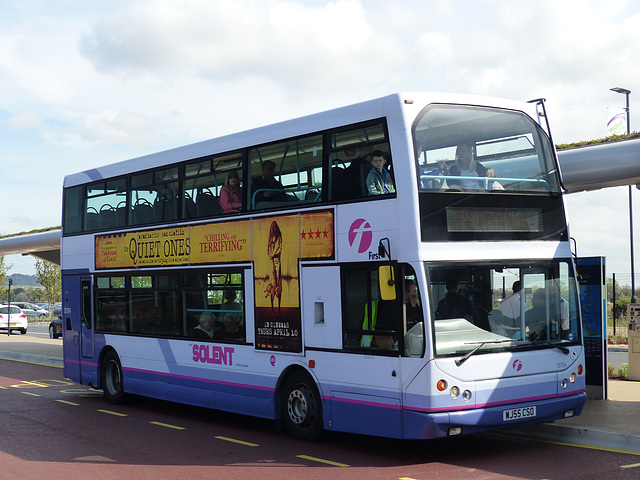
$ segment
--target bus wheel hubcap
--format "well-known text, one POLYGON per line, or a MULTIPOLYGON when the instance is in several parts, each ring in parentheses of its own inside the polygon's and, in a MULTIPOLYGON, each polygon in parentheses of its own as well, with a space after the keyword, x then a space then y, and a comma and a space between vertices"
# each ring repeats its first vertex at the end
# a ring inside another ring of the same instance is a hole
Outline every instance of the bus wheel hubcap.
POLYGON ((290 393, 288 400, 287 407, 289 416, 292 422, 296 424, 300 424, 304 422, 307 416, 307 401, 305 396, 300 390, 296 389, 290 393))

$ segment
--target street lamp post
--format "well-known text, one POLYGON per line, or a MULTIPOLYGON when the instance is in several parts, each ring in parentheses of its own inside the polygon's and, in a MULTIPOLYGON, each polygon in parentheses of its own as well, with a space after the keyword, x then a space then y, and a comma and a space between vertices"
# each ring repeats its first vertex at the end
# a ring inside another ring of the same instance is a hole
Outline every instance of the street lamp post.
MULTIPOLYGON (((633 219, 632 189, 632 185, 628 185, 629 207, 630 241, 631 280, 631 291, 632 289, 631 303, 636 304, 635 287, 634 256, 633 219)), ((609 90, 625 95, 626 99, 626 105, 625 109, 626 115, 626 133, 629 134, 630 130, 629 101, 630 90, 620 87, 614 87, 609 90)))

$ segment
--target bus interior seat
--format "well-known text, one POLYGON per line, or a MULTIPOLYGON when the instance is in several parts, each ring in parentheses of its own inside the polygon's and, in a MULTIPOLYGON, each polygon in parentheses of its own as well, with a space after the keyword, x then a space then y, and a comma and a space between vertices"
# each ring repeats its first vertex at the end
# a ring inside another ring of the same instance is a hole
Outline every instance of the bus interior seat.
POLYGON ((126 202, 122 201, 116 206, 115 225, 117 227, 122 227, 126 225, 128 208, 127 210, 126 202))
POLYGON ((333 200, 343 200, 357 198, 364 196, 364 183, 360 178, 360 171, 362 167, 362 159, 353 159, 347 168, 332 167, 333 192, 333 200))
POLYGON ((367 196, 369 193, 366 185, 366 181, 367 177, 373 168, 370 162, 363 159, 360 166, 359 185, 362 196, 367 196))
POLYGON ((151 223, 155 221, 153 206, 146 200, 138 200, 133 207, 132 212, 132 219, 134 224, 140 224, 151 223))
POLYGON ((156 221, 169 221, 177 219, 177 210, 176 205, 174 200, 166 198, 156 199, 154 203, 154 209, 156 221))
POLYGON ((105 229, 113 228, 117 226, 116 221, 116 209, 110 205, 106 204, 101 207, 99 214, 99 222, 100 228, 105 229))
POLYGON ((89 207, 85 215, 85 230, 95 230, 99 228, 99 215, 96 209, 92 207, 89 207))
POLYGON ((195 201, 185 191, 185 196, 183 204, 183 218, 192 218, 197 216, 197 209, 195 201))
POLYGON ((347 176, 346 169, 339 167, 334 166, 331 171, 332 179, 332 200, 342 200, 348 198, 347 191, 348 193, 347 185, 348 181, 347 176))
POLYGON ((219 198, 215 196, 209 192, 205 191, 198 194, 196 200, 196 204, 198 216, 209 216, 221 214, 222 210, 219 202, 219 198))

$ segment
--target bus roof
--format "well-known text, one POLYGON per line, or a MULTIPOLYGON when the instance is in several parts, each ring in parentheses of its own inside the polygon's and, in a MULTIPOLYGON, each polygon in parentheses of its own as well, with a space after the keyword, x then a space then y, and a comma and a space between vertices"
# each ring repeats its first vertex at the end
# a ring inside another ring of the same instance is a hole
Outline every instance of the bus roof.
MULTIPOLYGON (((528 104, 498 98, 459 94, 405 92, 392 94, 382 97, 273 124, 223 136, 143 156, 68 175, 64 178, 64 188, 158 167, 166 164, 195 159, 209 155, 236 150, 249 146, 281 140, 329 128, 380 118, 393 112, 401 115, 401 108, 409 109, 414 116, 428 103, 447 103, 492 106, 522 110, 528 104)), ((529 113, 535 113, 535 108, 531 107, 529 113)))

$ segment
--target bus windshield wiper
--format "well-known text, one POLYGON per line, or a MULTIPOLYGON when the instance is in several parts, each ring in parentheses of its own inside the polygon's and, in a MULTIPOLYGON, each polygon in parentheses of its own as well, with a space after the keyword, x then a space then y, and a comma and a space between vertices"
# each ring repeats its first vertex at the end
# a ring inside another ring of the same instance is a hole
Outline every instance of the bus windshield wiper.
MULTIPOLYGON (((481 348, 485 345, 491 343, 503 343, 512 342, 512 340, 492 340, 480 342, 474 349, 470 351, 462 357, 456 360, 455 361, 456 366, 461 366, 465 362, 481 348)), ((468 344, 472 344, 477 342, 466 343, 468 344)))
POLYGON ((535 341, 534 340, 533 345, 538 346, 550 346, 558 349, 567 356, 570 352, 570 350, 562 345, 561 344, 553 343, 550 341, 546 340, 544 341, 535 341))

